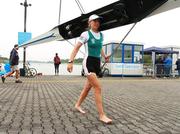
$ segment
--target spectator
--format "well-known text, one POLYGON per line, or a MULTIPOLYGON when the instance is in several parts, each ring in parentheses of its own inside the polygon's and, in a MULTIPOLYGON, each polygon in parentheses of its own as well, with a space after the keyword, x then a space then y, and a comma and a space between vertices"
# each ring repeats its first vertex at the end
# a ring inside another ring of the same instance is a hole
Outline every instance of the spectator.
POLYGON ((59 75, 59 66, 61 63, 61 61, 58 55, 58 53, 56 53, 54 59, 55 73, 55 75, 59 75))
POLYGON ((21 83, 23 82, 19 79, 20 75, 20 72, 18 66, 19 62, 18 47, 19 49, 18 44, 17 44, 15 45, 14 46, 14 47, 10 54, 10 59, 9 60, 11 67, 11 72, 10 72, 6 74, 1 77, 3 83, 4 83, 6 78, 9 76, 11 76, 15 71, 16 73, 16 78, 15 83, 21 83))
POLYGON ((2 71, 2 66, 0 62, 0 71, 2 71))
POLYGON ((163 73, 163 57, 161 56, 156 60, 155 65, 156 63, 156 73, 157 77, 161 77, 163 73))
POLYGON ((172 65, 172 58, 170 56, 166 55, 165 56, 165 60, 163 61, 164 63, 164 69, 165 77, 169 77, 170 75, 170 73, 172 65))
POLYGON ((176 68, 178 71, 178 75, 180 78, 180 55, 178 59, 176 62, 176 64, 177 68, 176 68))

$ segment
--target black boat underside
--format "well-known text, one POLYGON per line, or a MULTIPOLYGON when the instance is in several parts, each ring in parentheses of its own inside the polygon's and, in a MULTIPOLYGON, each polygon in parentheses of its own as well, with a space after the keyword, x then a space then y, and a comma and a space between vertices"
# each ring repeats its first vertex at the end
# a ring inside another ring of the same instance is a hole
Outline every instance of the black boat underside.
POLYGON ((169 0, 120 0, 118 1, 106 6, 91 12, 87 14, 83 14, 79 17, 65 23, 58 26, 57 26, 59 30, 60 35, 65 39, 71 39, 79 36, 83 31, 88 30, 88 24, 87 22, 90 15, 95 14, 96 14, 103 17, 100 30, 102 31, 118 27, 126 25, 137 22, 141 20, 150 14, 156 9, 158 8, 163 4, 169 0))

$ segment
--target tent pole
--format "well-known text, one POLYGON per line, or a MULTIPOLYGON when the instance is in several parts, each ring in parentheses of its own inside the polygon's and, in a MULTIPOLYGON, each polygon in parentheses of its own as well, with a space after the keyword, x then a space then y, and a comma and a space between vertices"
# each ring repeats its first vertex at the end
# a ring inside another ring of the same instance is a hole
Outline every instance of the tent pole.
POLYGON ((152 52, 152 60, 153 72, 153 77, 155 77, 155 73, 156 69, 155 65, 156 53, 154 52, 152 52))

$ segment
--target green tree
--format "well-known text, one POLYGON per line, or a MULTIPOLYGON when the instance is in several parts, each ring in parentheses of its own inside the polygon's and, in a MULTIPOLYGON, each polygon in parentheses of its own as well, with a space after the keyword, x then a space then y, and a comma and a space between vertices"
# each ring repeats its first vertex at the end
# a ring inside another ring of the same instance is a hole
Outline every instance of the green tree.
POLYGON ((4 57, 0 57, 0 63, 4 63, 9 60, 8 58, 4 57))
POLYGON ((151 55, 144 55, 144 64, 147 65, 151 65, 152 63, 151 55))

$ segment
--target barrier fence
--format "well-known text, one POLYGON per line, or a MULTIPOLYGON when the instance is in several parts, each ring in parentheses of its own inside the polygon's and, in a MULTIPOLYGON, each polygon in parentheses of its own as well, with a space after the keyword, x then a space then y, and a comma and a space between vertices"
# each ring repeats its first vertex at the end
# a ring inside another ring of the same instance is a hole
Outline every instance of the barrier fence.
POLYGON ((154 66, 151 64, 144 64, 144 76, 160 77, 179 77, 180 75, 177 69, 176 70, 177 66, 178 65, 172 64, 174 65, 159 64, 155 64, 154 66))

